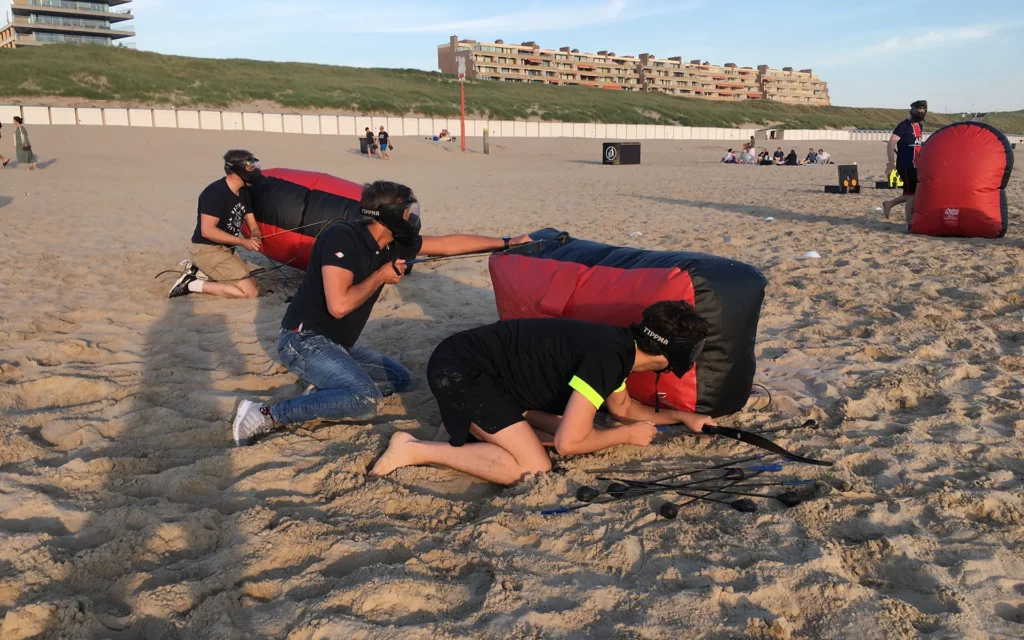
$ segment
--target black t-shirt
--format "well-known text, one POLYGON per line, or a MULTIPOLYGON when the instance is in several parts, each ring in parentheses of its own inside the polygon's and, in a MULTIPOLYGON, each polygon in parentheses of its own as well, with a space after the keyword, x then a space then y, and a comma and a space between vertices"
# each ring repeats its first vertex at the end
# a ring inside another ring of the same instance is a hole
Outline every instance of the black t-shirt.
POLYGON ((372 131, 367 131, 365 137, 369 143, 373 143, 374 141, 374 135, 372 131))
POLYGON ((202 214, 218 217, 217 228, 232 235, 239 236, 245 216, 252 212, 252 208, 249 190, 244 186, 236 196, 230 189, 225 178, 217 181, 206 187, 200 195, 198 201, 197 224, 192 239, 192 243, 214 245, 220 244, 202 237, 202 214))
POLYGON ((378 135, 378 139, 380 144, 387 144, 388 142, 388 133, 385 131, 381 131, 378 135))
POLYGON ((897 154, 896 169, 902 169, 915 168, 918 154, 923 143, 923 129, 921 124, 913 123, 910 119, 906 119, 894 129, 893 134, 900 137, 897 147, 897 154))
POLYGON ((513 400, 526 410, 533 409, 556 414, 563 413, 573 391, 578 391, 599 408, 612 393, 622 389, 635 361, 635 343, 630 329, 604 324, 565 319, 527 319, 501 322, 462 332, 452 343, 452 348, 461 361, 476 370, 494 377, 513 400))
POLYGON ((797 156, 795 152, 791 152, 786 158, 785 164, 787 165, 794 166, 798 164, 798 160, 797 156))
POLYGON ((304 278, 286 312, 282 322, 282 329, 312 331, 348 348, 357 341, 383 288, 379 288, 360 306, 338 320, 328 312, 322 272, 324 266, 337 266, 353 273, 353 286, 361 283, 383 265, 400 258, 409 259, 418 253, 422 240, 418 239, 415 247, 406 253, 392 244, 382 249, 365 224, 337 222, 329 226, 319 235, 314 244, 304 278))

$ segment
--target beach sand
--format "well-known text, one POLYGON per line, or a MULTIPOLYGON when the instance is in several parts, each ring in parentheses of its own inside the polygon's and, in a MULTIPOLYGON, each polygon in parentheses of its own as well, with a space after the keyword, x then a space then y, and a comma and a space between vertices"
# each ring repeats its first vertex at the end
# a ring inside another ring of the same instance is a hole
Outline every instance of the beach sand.
MULTIPOLYGON (((836 183, 836 167, 764 168, 719 165, 726 142, 644 142, 642 167, 602 167, 600 141, 495 139, 491 156, 402 137, 390 163, 364 159, 351 139, 252 133, 39 126, 31 130, 44 170, 0 172, 0 632, 0 638, 653 638, 1018 638, 1024 635, 1024 413, 1024 287, 1020 230, 1024 183, 1019 170, 1010 184, 1011 234, 999 241, 912 237, 871 209, 895 193, 866 189, 861 195, 824 195, 822 186, 836 183), (229 422, 240 397, 281 398, 302 390, 275 359, 274 344, 289 287, 278 281, 257 301, 218 301, 198 295, 166 300, 171 278, 153 279, 185 257, 199 191, 222 173, 220 156, 230 147, 249 148, 269 167, 311 168, 359 181, 390 179, 408 183, 423 202, 426 232, 517 233, 551 225, 585 238, 627 246, 708 252, 756 265, 770 281, 759 332, 757 378, 775 396, 772 408, 721 420, 747 429, 820 420, 821 430, 776 434, 780 445, 837 462, 831 469, 790 464, 785 475, 821 481, 813 499, 791 510, 766 502, 755 516, 705 502, 687 507, 676 521, 655 520, 650 499, 543 518, 538 509, 569 504, 578 485, 595 483, 587 469, 646 461, 715 462, 755 450, 736 443, 676 440, 559 461, 564 470, 502 490, 444 469, 402 469, 386 479, 368 479, 366 471, 397 429, 433 438, 440 418, 422 377, 431 349, 452 332, 497 319, 484 258, 420 268, 380 299, 362 341, 403 360, 418 377, 419 391, 391 399, 373 424, 324 426, 278 434, 249 449, 232 447, 229 422)), ((871 185, 885 163, 882 143, 821 143, 840 162, 859 162, 862 182, 871 185)))

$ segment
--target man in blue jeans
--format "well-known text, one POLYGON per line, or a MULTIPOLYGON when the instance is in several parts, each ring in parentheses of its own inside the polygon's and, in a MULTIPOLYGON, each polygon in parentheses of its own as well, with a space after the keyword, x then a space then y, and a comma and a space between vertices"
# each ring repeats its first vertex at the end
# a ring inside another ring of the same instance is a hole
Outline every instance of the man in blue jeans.
POLYGON ((316 239, 304 278, 285 314, 278 340, 278 352, 282 363, 313 388, 312 392, 271 406, 248 400, 240 401, 233 423, 233 435, 236 445, 246 447, 271 430, 318 419, 365 421, 376 414, 384 397, 413 389, 412 375, 401 363, 356 343, 384 286, 398 284, 406 273, 405 261, 421 254, 441 256, 503 248, 530 241, 529 236, 494 238, 470 235, 420 236, 420 208, 411 189, 401 184, 379 181, 364 187, 361 200, 362 220, 334 223, 322 231, 316 239))

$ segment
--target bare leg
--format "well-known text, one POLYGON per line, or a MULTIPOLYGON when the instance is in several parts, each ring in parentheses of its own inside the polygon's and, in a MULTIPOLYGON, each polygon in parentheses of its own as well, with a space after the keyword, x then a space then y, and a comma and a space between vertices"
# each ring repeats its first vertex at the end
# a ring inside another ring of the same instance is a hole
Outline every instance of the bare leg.
POLYGON ((914 194, 906 197, 905 206, 906 223, 909 228, 913 217, 914 211, 914 204, 915 198, 914 194))
POLYGON ((549 472, 551 468, 550 460, 541 443, 527 422, 521 421, 493 435, 485 433, 473 424, 471 431, 474 436, 484 442, 467 444, 461 447, 454 447, 447 443, 420 441, 403 432, 396 433, 392 438, 388 449, 372 468, 371 475, 384 477, 400 467, 436 464, 454 469, 497 484, 508 485, 515 483, 525 474, 549 472))
POLYGON ((886 219, 890 219, 890 214, 892 207, 906 202, 908 197, 909 196, 904 195, 898 197, 888 201, 883 202, 883 212, 886 219))
POLYGON ((208 281, 203 284, 203 289, 202 293, 219 297, 230 299, 254 299, 258 297, 259 289, 255 278, 246 278, 248 279, 230 282, 218 282, 208 281))

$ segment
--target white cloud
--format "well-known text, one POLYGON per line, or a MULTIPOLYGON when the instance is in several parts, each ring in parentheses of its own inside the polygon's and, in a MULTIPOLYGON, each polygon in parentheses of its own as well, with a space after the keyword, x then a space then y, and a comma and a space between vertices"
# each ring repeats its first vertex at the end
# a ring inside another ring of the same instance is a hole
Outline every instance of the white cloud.
POLYGON ((520 11, 479 18, 430 24, 401 24, 380 26, 368 25, 374 32, 393 33, 454 33, 458 31, 529 31, 534 32, 573 29, 602 24, 615 23, 692 10, 700 7, 704 3, 699 1, 665 4, 638 3, 630 0, 611 0, 602 4, 584 3, 550 3, 532 6, 520 11))
POLYGON ((979 25, 935 29, 921 34, 909 36, 894 36, 872 45, 834 54, 825 59, 817 61, 816 65, 833 66, 856 63, 866 59, 912 51, 926 50, 968 42, 988 39, 1002 32, 1018 28, 1021 24, 983 24, 979 25))

